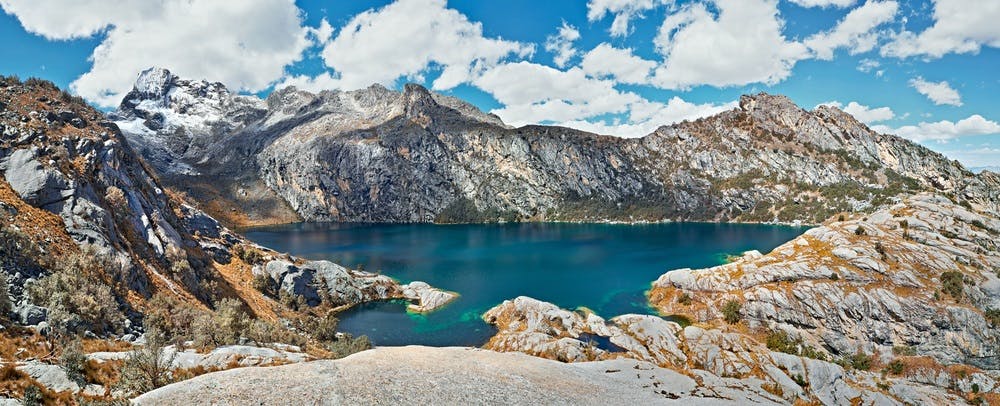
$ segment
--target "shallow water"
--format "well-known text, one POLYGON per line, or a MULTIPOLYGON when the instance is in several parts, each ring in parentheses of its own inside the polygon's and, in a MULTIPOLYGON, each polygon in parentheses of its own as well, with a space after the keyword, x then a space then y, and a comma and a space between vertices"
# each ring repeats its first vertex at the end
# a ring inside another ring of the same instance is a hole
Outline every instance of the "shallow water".
POLYGON ((638 225, 591 224, 547 224, 530 223, 497 225, 436 225, 298 224, 249 229, 245 234, 256 243, 305 258, 330 260, 349 266, 363 264, 367 271, 378 271, 404 282, 421 280, 439 288, 458 292, 461 296, 443 309, 425 315, 408 313, 402 300, 360 305, 340 314, 340 329, 355 335, 368 335, 375 345, 481 345, 494 333, 493 328, 480 320, 481 314, 504 300, 523 295, 550 302, 568 309, 586 307, 607 318, 624 313, 655 313, 647 304, 644 293, 655 279, 668 270, 687 267, 698 268, 720 264, 730 255, 753 249, 766 252, 804 232, 805 228, 764 225, 681 223, 638 225))

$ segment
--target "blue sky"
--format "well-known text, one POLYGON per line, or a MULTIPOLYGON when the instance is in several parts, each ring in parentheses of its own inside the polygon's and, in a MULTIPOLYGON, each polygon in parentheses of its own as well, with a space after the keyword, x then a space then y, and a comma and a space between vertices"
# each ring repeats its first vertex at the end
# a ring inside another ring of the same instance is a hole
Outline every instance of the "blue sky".
POLYGON ((0 17, 0 73, 47 78, 107 110, 114 107, 142 69, 157 64, 185 77, 223 82, 232 89, 264 96, 278 86, 294 85, 311 90, 359 88, 375 82, 398 88, 405 82, 417 82, 441 92, 462 97, 516 125, 531 123, 556 124, 624 136, 642 136, 661 124, 708 115, 730 107, 740 94, 762 91, 787 95, 806 108, 834 102, 877 130, 905 136, 971 166, 1000 165, 1000 24, 1000 1, 943 0, 909 1, 873 0, 692 0, 489 1, 471 0, 328 1, 254 0, 227 2, 207 0, 165 0, 116 3, 104 1, 0 0, 4 13, 0 17))

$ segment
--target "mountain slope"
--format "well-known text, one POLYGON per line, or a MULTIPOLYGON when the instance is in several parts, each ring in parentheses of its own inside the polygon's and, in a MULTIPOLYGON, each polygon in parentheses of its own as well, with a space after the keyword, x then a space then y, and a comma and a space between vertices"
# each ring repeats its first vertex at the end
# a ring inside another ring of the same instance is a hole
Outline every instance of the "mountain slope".
POLYGON ((183 80, 160 68, 145 71, 114 116, 128 138, 137 142, 167 185, 202 203, 201 208, 234 224, 252 224, 291 221, 299 218, 309 221, 438 222, 516 220, 674 220, 819 222, 839 211, 859 210, 883 203, 900 192, 930 189, 948 192, 982 182, 960 165, 911 142, 889 135, 877 134, 847 114, 830 106, 806 112, 784 97, 761 94, 742 97, 738 108, 708 118, 663 127, 641 139, 625 139, 548 126, 511 127, 465 103, 410 84, 400 93, 377 86, 350 92, 328 91, 315 94, 288 88, 273 92, 266 101, 231 94, 219 85, 183 80))
MULTIPOLYGON (((107 287, 109 312, 123 311, 130 321, 110 326, 108 333, 140 333, 148 299, 159 291, 201 309, 210 308, 224 298, 238 298, 255 316, 272 320, 292 313, 278 301, 280 291, 313 307, 322 297, 333 306, 347 306, 365 301, 392 298, 409 298, 418 308, 430 310, 453 297, 423 284, 401 285, 388 277, 349 269, 324 261, 306 261, 260 247, 232 232, 164 188, 111 121, 78 98, 71 97, 48 82, 33 79, 22 83, 16 78, 0 78, 0 238, 0 274, 5 292, 9 291, 17 325, 36 325, 46 320, 44 303, 34 303, 27 293, 28 286, 46 281, 51 274, 68 270, 70 281, 55 285, 59 290, 68 285, 70 292, 42 292, 72 295, 74 284, 94 280, 107 287), (269 298, 251 281, 266 276, 275 287, 269 298), (329 292, 317 292, 323 281, 329 292), (83 279, 71 279, 79 271, 83 279)), ((0 322, 6 321, 8 309, 0 308, 0 322)), ((57 305, 76 302, 72 298, 53 302, 57 305)), ((94 326, 81 325, 80 333, 94 326)))

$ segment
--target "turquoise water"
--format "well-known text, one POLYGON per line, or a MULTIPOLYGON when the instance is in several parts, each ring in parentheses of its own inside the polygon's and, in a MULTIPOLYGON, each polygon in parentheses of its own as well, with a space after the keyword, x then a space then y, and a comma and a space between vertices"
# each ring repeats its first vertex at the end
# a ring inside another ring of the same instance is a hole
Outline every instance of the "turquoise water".
POLYGON ((480 319, 482 313, 505 300, 524 295, 551 302, 568 309, 586 307, 605 317, 626 313, 655 313, 648 307, 644 294, 654 280, 668 270, 685 267, 698 268, 720 264, 730 255, 753 249, 766 252, 804 232, 805 228, 759 225, 684 223, 636 225, 582 224, 546 224, 530 223, 497 225, 434 225, 296 224, 251 229, 245 234, 256 243, 305 258, 330 260, 349 266, 363 264, 367 271, 378 271, 404 282, 421 280, 439 288, 458 292, 461 296, 443 309, 427 314, 412 314, 405 311, 405 302, 393 301, 361 305, 340 314, 340 329, 355 335, 368 335, 375 345, 482 345, 495 331, 480 319))

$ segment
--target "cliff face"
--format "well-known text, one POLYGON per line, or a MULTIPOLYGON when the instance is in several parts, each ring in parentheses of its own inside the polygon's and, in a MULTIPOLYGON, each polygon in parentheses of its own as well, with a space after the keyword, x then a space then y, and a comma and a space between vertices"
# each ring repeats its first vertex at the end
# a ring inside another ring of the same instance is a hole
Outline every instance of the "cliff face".
POLYGON ((14 321, 23 325, 35 325, 45 321, 45 310, 30 302, 24 288, 49 274, 57 262, 81 252, 85 260, 108 258, 88 278, 95 278, 111 287, 113 298, 132 321, 125 324, 137 329, 146 300, 155 292, 164 291, 203 308, 225 297, 239 298, 258 316, 271 318, 288 310, 250 286, 254 275, 268 275, 277 287, 295 296, 303 295, 309 305, 315 305, 319 297, 329 297, 337 306, 388 298, 408 298, 423 309, 433 309, 453 297, 423 284, 401 285, 388 277, 345 268, 325 261, 308 262, 255 245, 220 225, 217 221, 166 190, 138 156, 115 124, 80 100, 62 92, 49 82, 0 77, 0 233, 0 281, 12 295, 14 321), (317 293, 320 279, 330 292, 317 293))
POLYGON ((274 92, 264 101, 229 94, 221 85, 182 80, 161 69, 146 71, 114 116, 128 138, 136 142, 168 186, 192 197, 205 210, 235 223, 263 223, 303 219, 309 221, 438 222, 516 220, 677 220, 802 221, 816 223, 839 211, 860 210, 884 203, 900 192, 930 189, 949 192, 983 180, 940 155, 898 137, 878 134, 834 107, 805 111, 784 97, 761 94, 742 97, 738 108, 709 118, 663 127, 641 139, 623 139, 556 127, 532 126, 513 128, 465 103, 410 84, 400 93, 377 86, 351 92, 329 91, 313 94, 289 88, 274 92))

